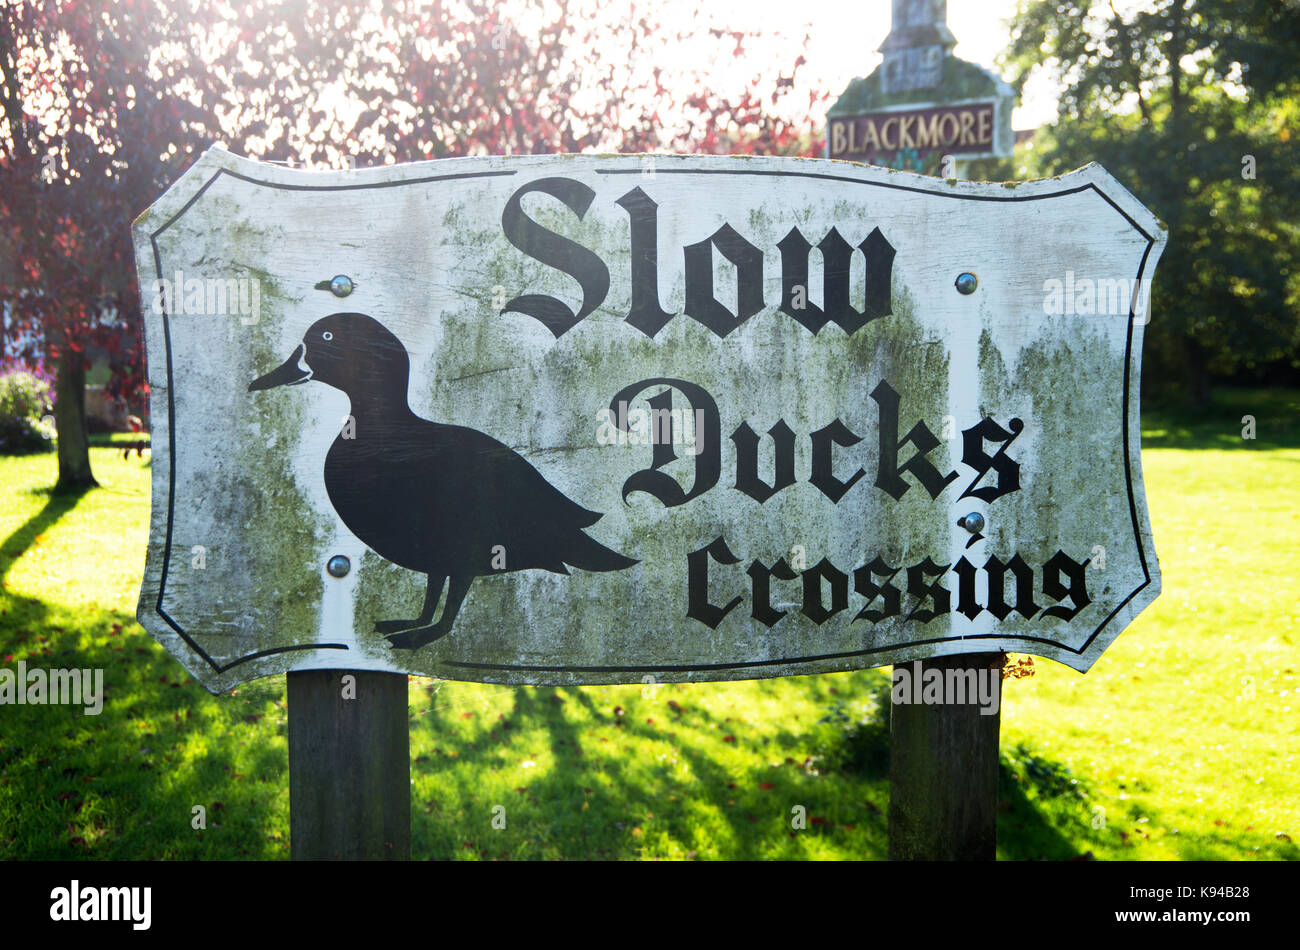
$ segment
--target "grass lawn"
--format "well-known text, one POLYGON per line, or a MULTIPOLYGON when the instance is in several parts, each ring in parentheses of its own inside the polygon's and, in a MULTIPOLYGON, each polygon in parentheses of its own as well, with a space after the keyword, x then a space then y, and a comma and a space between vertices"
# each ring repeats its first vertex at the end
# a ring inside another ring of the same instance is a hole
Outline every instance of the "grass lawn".
MULTIPOLYGON (((1008 682, 1003 717, 998 853, 1004 858, 1193 859, 1300 858, 1300 798, 1293 793, 1300 728, 1300 586, 1295 580, 1300 514, 1300 393, 1223 391, 1213 412, 1195 417, 1149 411, 1144 420, 1144 466, 1165 591, 1086 676, 1039 658, 1032 677, 1008 682), (1240 438, 1245 413, 1256 417, 1257 439, 1240 438)), ((419 858, 881 858, 886 854, 887 738, 880 702, 887 670, 742 683, 576 688, 514 688, 413 679, 410 683, 413 855, 419 858), (791 830, 794 806, 806 809, 807 828, 791 830)), ((100 442, 91 455, 101 488, 77 498, 52 496, 53 454, 0 459, 0 665, 103 667, 107 694, 101 716, 61 706, 0 706, 0 858, 287 858, 288 792, 284 677, 264 679, 217 698, 204 691, 132 620, 147 533, 150 463, 100 442), (206 830, 191 827, 198 805, 207 809, 206 830)))

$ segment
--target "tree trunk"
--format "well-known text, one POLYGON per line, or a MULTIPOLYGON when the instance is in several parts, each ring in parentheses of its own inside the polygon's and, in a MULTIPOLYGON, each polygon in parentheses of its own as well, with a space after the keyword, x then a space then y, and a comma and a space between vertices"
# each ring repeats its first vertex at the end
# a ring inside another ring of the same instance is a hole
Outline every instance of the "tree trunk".
POLYGON ((1211 406, 1211 389, 1207 356, 1203 347, 1192 338, 1184 338, 1183 346, 1186 388, 1189 408, 1201 410, 1211 406))
POLYGON ((55 417, 57 430, 58 480, 55 492, 75 492, 98 486, 91 470, 85 408, 85 370, 81 355, 65 345, 61 349, 57 364, 55 417))

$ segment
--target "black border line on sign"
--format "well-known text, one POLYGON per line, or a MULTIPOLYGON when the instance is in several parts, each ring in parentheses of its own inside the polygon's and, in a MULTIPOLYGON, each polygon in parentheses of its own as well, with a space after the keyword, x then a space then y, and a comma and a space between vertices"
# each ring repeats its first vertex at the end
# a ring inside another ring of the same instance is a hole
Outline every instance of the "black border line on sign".
MULTIPOLYGON (((445 660, 438 665, 452 668, 495 671, 616 674, 620 673, 699 672, 805 664, 857 657, 938 643, 954 642, 952 637, 939 637, 880 647, 806 657, 713 664, 618 666, 572 666, 501 664, 445 660)), ((1081 656, 1109 623, 1152 581, 1137 515, 1132 474, 1130 417, 1132 352, 1135 299, 1130 299, 1124 358, 1122 439, 1126 486, 1132 527, 1144 578, 1099 624, 1079 648, 1050 638, 993 633, 968 635, 960 640, 998 639, 1010 642, 1041 643, 1081 656)), ((844 182, 960 200, 1003 202, 1036 201, 1093 191, 1123 217, 1147 242, 1137 270, 1136 286, 1140 286, 1155 239, 1094 183, 1037 195, 971 195, 823 173, 760 170, 688 169, 657 168, 656 174, 741 175, 806 178, 844 182)), ((158 596, 154 610, 218 674, 255 659, 284 652, 319 649, 349 650, 348 645, 315 643, 275 648, 250 654, 220 665, 162 608, 171 554, 175 485, 175 415, 173 367, 169 317, 165 302, 162 310, 168 384, 169 446, 168 513, 158 596)), ((259 186, 288 191, 330 191, 363 190, 454 180, 515 175, 524 170, 446 174, 394 181, 340 185, 285 184, 268 182, 220 167, 168 221, 150 235, 157 278, 162 279, 158 237, 194 205, 223 174, 259 186)), ((641 175, 642 168, 594 170, 598 175, 641 175)))

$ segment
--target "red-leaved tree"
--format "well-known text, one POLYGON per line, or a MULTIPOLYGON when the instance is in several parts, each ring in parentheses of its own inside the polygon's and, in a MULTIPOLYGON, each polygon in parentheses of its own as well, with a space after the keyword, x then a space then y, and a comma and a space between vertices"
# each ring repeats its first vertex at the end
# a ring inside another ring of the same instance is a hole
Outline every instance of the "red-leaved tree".
POLYGON ((10 335, 27 340, 27 359, 41 357, 55 368, 55 414, 58 432, 58 490, 79 490, 96 484, 89 463, 84 407, 86 370, 91 352, 106 353, 112 373, 109 392, 119 398, 131 398, 144 382, 138 303, 129 222, 183 166, 178 148, 194 152, 202 140, 203 113, 189 101, 175 95, 172 79, 150 68, 159 39, 177 27, 177 13, 143 0, 124 0, 117 4, 42 1, 6 4, 0 11, 0 252, 0 300, 8 306, 10 335))
POLYGON ((129 223, 213 141, 253 157, 311 165, 362 166, 456 156, 590 151, 818 154, 813 132, 825 95, 814 90, 795 103, 804 42, 787 43, 791 59, 744 69, 749 34, 707 24, 690 30, 668 29, 649 8, 611 12, 596 0, 500 3, 472 0, 431 5, 417 0, 253 0, 249 2, 190 0, 33 0, 0 9, 0 301, 9 303, 17 329, 38 330, 55 367, 60 488, 93 486, 85 429, 84 384, 88 353, 107 352, 113 373, 112 394, 128 398, 145 385, 138 298, 129 223), (684 48, 699 65, 671 71, 663 63, 683 61, 684 48))

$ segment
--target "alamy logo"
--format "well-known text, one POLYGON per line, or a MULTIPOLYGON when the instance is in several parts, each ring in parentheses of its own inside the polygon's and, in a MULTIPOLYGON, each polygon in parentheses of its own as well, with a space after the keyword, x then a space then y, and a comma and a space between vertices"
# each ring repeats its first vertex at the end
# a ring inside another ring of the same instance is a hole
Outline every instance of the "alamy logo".
POLYGON ((1001 670, 994 668, 940 670, 933 668, 922 670, 921 661, 914 661, 910 666, 898 665, 893 668, 891 697, 894 704, 959 705, 979 705, 982 716, 997 714, 1000 705, 1001 670))
POLYGON ((182 271, 176 271, 173 278, 158 278, 153 281, 152 309, 155 314, 213 316, 239 316, 243 325, 256 325, 260 318, 260 280, 248 277, 234 278, 186 277, 182 271))
POLYGON ((689 409, 656 407, 652 404, 652 409, 632 408, 630 412, 626 400, 617 403, 617 413, 612 407, 600 409, 595 416, 598 422, 597 443, 603 445, 683 445, 691 455, 698 456, 704 449, 702 434, 705 427, 705 411, 701 409, 689 409))
POLYGON ((79 881, 74 878, 68 887, 56 887, 51 892, 50 919, 56 921, 130 921, 134 930, 148 930, 151 925, 151 887, 81 887, 79 881))
POLYGON ((17 670, 0 669, 0 705, 83 705, 86 715, 100 715, 103 707, 103 669, 57 669, 27 668, 25 661, 18 661, 17 670))
POLYGON ((1145 325, 1149 319, 1150 284, 1139 279, 1077 277, 1074 271, 1068 270, 1063 279, 1049 278, 1043 281, 1043 312, 1048 315, 1083 315, 1132 314, 1137 323, 1145 325))

